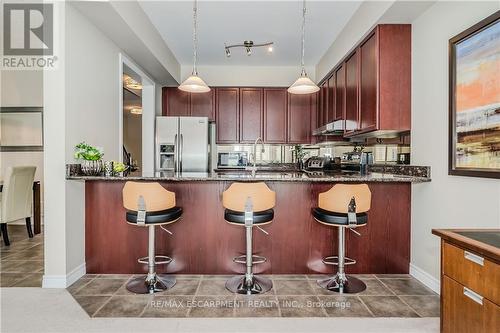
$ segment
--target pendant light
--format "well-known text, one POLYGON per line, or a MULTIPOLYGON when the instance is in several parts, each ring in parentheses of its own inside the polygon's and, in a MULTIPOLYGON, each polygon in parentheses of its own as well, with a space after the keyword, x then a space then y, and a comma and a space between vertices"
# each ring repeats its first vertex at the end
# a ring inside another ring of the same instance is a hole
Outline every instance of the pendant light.
POLYGON ((197 66, 197 0, 195 0, 193 7, 193 69, 191 74, 178 88, 183 91, 194 93, 201 93, 208 92, 211 90, 204 81, 198 76, 197 69, 196 64, 197 66))
POLYGON ((304 59, 305 51, 305 26, 306 6, 306 2, 307 1, 303 0, 302 35, 302 43, 301 66, 301 74, 299 78, 289 87, 287 91, 292 94, 308 94, 317 92, 320 88, 308 77, 305 68, 305 63, 304 59))

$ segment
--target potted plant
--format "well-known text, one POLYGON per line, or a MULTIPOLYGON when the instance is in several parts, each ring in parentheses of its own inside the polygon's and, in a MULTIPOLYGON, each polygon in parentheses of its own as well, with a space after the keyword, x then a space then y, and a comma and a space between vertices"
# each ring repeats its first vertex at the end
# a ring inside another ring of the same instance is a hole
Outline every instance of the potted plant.
POLYGON ((113 171, 115 175, 122 176, 123 174, 128 168, 124 163, 113 161, 113 171))
POLYGON ((81 160, 81 169, 84 174, 93 176, 100 175, 103 169, 102 158, 104 154, 102 148, 96 147, 91 146, 84 142, 82 142, 75 146, 75 152, 74 156, 76 160, 81 160))

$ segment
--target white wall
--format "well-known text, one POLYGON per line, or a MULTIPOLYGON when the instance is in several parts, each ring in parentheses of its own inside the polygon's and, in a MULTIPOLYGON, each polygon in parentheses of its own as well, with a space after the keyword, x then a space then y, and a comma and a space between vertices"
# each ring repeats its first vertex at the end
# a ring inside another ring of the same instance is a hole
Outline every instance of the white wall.
POLYGON ((45 157, 46 196, 46 203, 45 264, 44 287, 65 287, 85 273, 85 202, 84 183, 65 179, 65 163, 74 163, 74 146, 81 141, 104 148, 104 160, 118 160, 121 154, 119 134, 121 109, 120 109, 121 49, 103 33, 70 3, 57 2, 56 7, 60 9, 60 15, 55 17, 62 26, 60 33, 60 43, 64 46, 59 57, 59 65, 57 70, 47 71, 44 76, 44 99, 46 110, 44 121, 46 153, 45 157))
POLYGON ((351 19, 346 25, 334 42, 322 57, 316 67, 316 72, 315 74, 318 80, 321 80, 344 56, 348 54, 353 47, 371 30, 386 11, 390 8, 394 1, 369 1, 362 3, 351 19))
MULTIPOLYGON (((301 71, 300 66, 263 67, 260 66, 198 66, 198 72, 201 78, 210 86, 256 86, 279 87, 286 87, 291 85, 299 76, 301 71)), ((192 65, 184 66, 181 66, 181 74, 182 80, 186 79, 191 73, 192 69, 192 65)), ((305 67, 310 78, 314 81, 315 72, 313 67, 305 67)))
POLYGON ((414 270, 437 283, 439 278, 440 261, 439 256, 439 238, 431 234, 432 228, 500 228, 500 180, 452 176, 448 176, 448 40, 459 33, 500 9, 499 2, 482 2, 439 2, 431 7, 413 22, 412 39, 412 165, 430 165, 432 169, 432 183, 413 185, 412 201, 411 262, 414 270))
POLYGON ((1 79, 0 88, 0 103, 2 107, 36 106, 39 107, 43 106, 43 71, 17 70, 2 70, 0 75, 1 79))
POLYGON ((417 17, 434 3, 436 0, 407 0, 403 1, 385 0, 380 1, 364 1, 330 47, 322 57, 316 67, 316 80, 319 81, 331 70, 378 24, 409 24, 417 17))

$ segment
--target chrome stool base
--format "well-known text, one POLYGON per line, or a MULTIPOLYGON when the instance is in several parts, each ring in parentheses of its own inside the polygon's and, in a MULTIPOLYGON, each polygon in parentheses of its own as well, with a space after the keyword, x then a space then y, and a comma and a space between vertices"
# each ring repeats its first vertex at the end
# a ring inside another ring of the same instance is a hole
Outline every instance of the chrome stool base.
POLYGON ((162 274, 155 274, 154 279, 153 277, 154 282, 150 283, 147 280, 147 275, 140 276, 132 279, 127 283, 126 288, 131 292, 139 294, 151 294, 164 291, 169 289, 173 287, 176 283, 176 279, 170 275, 162 274))
POLYGON ((331 278, 316 281, 320 287, 334 292, 351 294, 356 293, 363 292, 366 288, 366 284, 359 279, 349 275, 344 275, 344 279, 341 279, 340 275, 337 274, 331 278))
POLYGON ((251 284, 249 285, 246 284, 246 276, 244 275, 242 276, 235 276, 226 281, 225 285, 228 290, 234 293, 251 295, 249 294, 261 294, 266 292, 270 290, 273 285, 271 280, 267 278, 253 275, 251 284))

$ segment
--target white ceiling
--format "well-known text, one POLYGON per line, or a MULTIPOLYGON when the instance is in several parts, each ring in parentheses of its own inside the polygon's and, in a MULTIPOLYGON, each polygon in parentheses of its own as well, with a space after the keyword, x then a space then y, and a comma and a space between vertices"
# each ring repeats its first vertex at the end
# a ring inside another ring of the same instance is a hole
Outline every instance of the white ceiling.
MULTIPOLYGON (((301 27, 302 1, 198 1, 198 61, 200 65, 234 65, 257 66, 295 66, 300 64, 301 27), (224 51, 224 43, 231 44, 240 43, 244 40, 252 40, 256 42, 275 41, 274 52, 270 55, 265 48, 255 49, 250 57, 245 54, 244 49, 233 49, 231 58, 226 58, 224 51)), ((307 66, 316 65, 360 5, 362 1, 308 1, 306 23, 306 52, 305 61, 307 66)), ((140 1, 141 6, 161 35, 181 65, 190 65, 192 61, 192 1, 140 1)))

